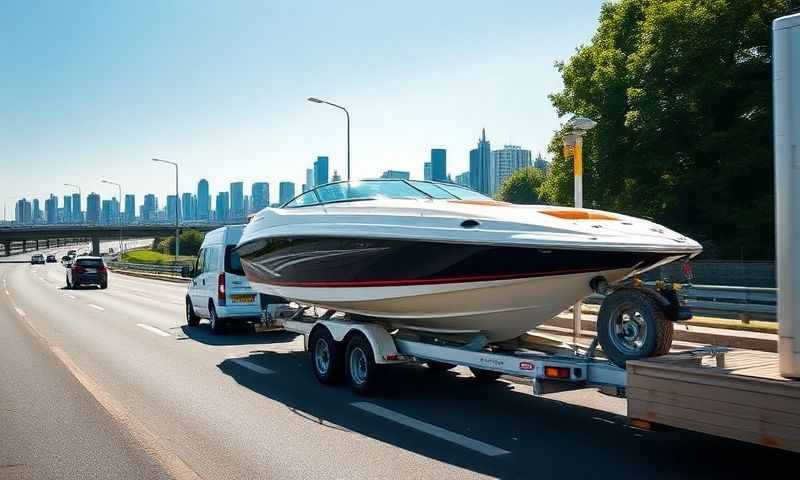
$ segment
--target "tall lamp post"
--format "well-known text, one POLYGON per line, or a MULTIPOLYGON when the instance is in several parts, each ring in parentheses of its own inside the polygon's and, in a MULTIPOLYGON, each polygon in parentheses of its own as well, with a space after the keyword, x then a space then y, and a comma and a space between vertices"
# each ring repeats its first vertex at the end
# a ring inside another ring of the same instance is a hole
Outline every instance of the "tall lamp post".
POLYGON ((313 97, 309 97, 307 100, 314 103, 325 104, 332 106, 336 108, 340 109, 345 112, 346 116, 347 128, 347 178, 348 182, 351 178, 350 159, 350 118, 349 113, 346 108, 336 104, 323 100, 313 97))
POLYGON ((179 236, 179 192, 178 181, 179 177, 178 164, 171 161, 153 158, 152 161, 157 162, 164 163, 172 165, 175 167, 175 184, 176 188, 175 201, 175 230, 176 234, 175 245, 175 262, 177 265, 179 254, 179 247, 180 243, 179 236))
MULTIPOLYGON (((583 170, 583 160, 582 155, 583 137, 588 131, 596 126, 596 122, 585 117, 575 116, 568 121, 567 125, 570 129, 570 133, 564 136, 564 154, 566 159, 571 149, 573 154, 574 178, 574 208, 582 208, 583 186, 582 178, 583 170)), ((581 333, 581 314, 582 302, 578 301, 573 307, 573 340, 577 348, 581 333)))
POLYGON ((123 225, 121 209, 122 201, 122 189, 120 184, 118 183, 102 179, 101 183, 109 184, 117 186, 119 191, 119 196, 118 219, 120 227, 119 238, 119 246, 120 256, 123 252, 122 235, 123 237, 123 225))

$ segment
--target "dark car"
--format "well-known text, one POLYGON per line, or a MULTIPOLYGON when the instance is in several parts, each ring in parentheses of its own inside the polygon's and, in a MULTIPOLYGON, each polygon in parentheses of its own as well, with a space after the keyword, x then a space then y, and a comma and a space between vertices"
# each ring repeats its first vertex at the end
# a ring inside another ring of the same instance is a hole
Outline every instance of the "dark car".
POLYGON ((101 257, 86 256, 76 257, 70 267, 66 269, 66 285, 68 289, 76 288, 83 285, 97 285, 102 289, 107 288, 108 273, 105 265, 101 257))
POLYGON ((47 256, 46 261, 48 263, 57 263, 57 260, 55 255, 51 254, 47 256))
POLYGON ((33 265, 34 264, 45 264, 45 259, 43 255, 39 254, 36 254, 31 257, 30 263, 33 265))

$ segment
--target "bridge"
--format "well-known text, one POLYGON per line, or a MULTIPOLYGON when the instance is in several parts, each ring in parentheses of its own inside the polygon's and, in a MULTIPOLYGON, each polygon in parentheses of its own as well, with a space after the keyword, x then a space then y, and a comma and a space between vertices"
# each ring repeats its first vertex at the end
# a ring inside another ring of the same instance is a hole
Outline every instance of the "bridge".
MULTIPOLYGON (((51 245, 59 246, 67 242, 82 241, 91 241, 93 254, 99 254, 99 245, 101 240, 107 240, 118 239, 121 235, 127 238, 150 238, 174 235, 176 228, 175 224, 160 223, 156 224, 113 224, 107 225, 85 224, 50 224, 46 225, 6 226, 0 227, 0 243, 3 252, 6 256, 10 255, 14 246, 23 252, 33 249, 41 248, 41 242, 45 242, 48 249, 51 245)), ((242 222, 187 222, 179 225, 179 229, 183 230, 190 229, 207 232, 223 226, 241 224, 242 222)))

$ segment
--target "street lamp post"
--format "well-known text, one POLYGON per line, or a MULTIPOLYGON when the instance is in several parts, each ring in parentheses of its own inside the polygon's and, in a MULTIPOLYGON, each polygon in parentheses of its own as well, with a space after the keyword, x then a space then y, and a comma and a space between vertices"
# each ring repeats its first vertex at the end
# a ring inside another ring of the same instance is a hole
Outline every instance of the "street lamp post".
POLYGON ((179 228, 179 187, 178 181, 179 177, 178 164, 171 161, 153 158, 152 160, 155 162, 159 162, 173 165, 175 168, 175 184, 176 188, 175 201, 175 230, 176 234, 175 243, 175 261, 177 265, 179 254, 179 247, 180 243, 179 236, 180 233, 179 228))
POLYGON ((340 109, 344 111, 346 115, 347 131, 347 178, 348 182, 351 178, 350 159, 350 118, 349 113, 346 108, 336 104, 323 100, 313 97, 309 97, 307 100, 314 103, 326 104, 340 109))
MULTIPOLYGON (((582 178, 583 170, 583 160, 582 156, 583 138, 587 131, 595 127, 597 122, 584 117, 575 116, 567 122, 567 126, 571 129, 570 133, 564 136, 564 153, 566 157, 571 147, 573 152, 574 182, 574 208, 582 208, 583 186, 582 178)), ((573 307, 573 340, 577 348, 578 342, 580 338, 582 329, 581 320, 582 301, 578 301, 573 307)))
POLYGON ((123 225, 121 209, 122 201, 122 189, 120 184, 118 183, 102 179, 100 182, 117 186, 119 191, 119 196, 118 219, 120 227, 119 240, 119 246, 120 256, 123 252, 122 235, 123 237, 123 225))

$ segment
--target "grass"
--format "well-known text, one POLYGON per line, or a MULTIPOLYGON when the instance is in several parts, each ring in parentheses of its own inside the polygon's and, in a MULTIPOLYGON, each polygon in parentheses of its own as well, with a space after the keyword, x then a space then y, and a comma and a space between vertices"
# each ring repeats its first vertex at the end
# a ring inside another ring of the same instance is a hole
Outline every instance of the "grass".
MULTIPOLYGON (((166 254, 145 248, 130 250, 122 256, 121 260, 125 262, 145 264, 164 265, 173 264, 175 259, 174 255, 166 254)), ((178 261, 182 264, 193 265, 195 261, 195 256, 179 256, 178 261)))

